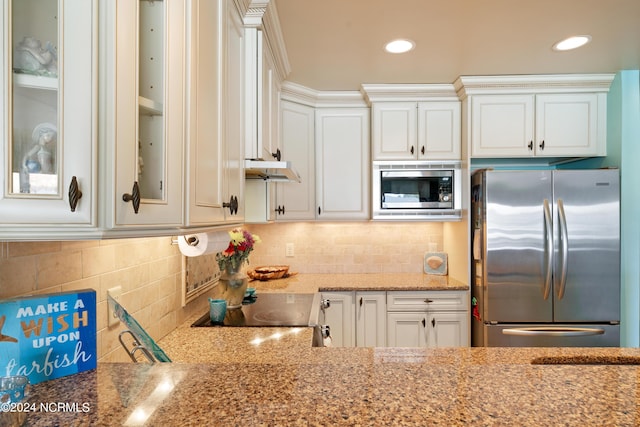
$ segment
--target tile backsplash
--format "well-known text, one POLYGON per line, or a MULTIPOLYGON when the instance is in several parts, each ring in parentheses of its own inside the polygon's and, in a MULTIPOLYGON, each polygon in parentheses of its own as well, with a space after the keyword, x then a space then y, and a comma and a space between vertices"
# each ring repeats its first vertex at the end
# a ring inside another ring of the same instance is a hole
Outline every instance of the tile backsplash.
POLYGON ((422 272, 424 252, 443 250, 443 223, 431 222, 398 223, 368 222, 318 223, 277 223, 262 225, 247 225, 246 228, 259 235, 263 242, 256 246, 250 257, 251 266, 285 264, 290 265, 292 271, 300 273, 359 273, 422 272), (294 257, 286 257, 286 245, 293 244, 294 257))
POLYGON ((123 325, 108 328, 106 295, 109 288, 122 286, 121 303, 155 339, 159 339, 173 330, 197 309, 202 310, 202 302, 182 308, 182 256, 176 245, 172 245, 169 237, 92 241, 20 242, 0 242, 0 299, 32 294, 53 293, 72 290, 91 288, 97 291, 97 344, 99 361, 131 361, 117 339, 123 325))
MULTIPOLYGON (((207 297, 217 290, 206 292, 182 308, 183 258, 177 245, 173 245, 170 237, 90 241, 22 242, 0 242, 0 299, 32 294, 50 293, 89 288, 97 290, 97 341, 99 362, 130 361, 117 339, 123 325, 108 327, 106 295, 108 289, 118 285, 122 287, 121 303, 155 339, 159 340, 192 316, 201 313, 208 306, 207 297)), ((334 223, 310 222, 306 223, 276 223, 261 225, 247 225, 246 228, 260 236, 263 242, 256 246, 250 258, 250 267, 273 264, 286 264, 291 266, 291 270, 300 273, 359 273, 422 272, 424 252, 448 250, 450 262, 454 251, 451 246, 451 231, 442 223, 417 222, 413 223, 356 222, 334 223), (287 244, 293 244, 293 257, 286 257, 287 244)), ((466 274, 466 263, 462 262, 460 278, 466 274)), ((467 256, 462 246, 459 257, 467 256)), ((464 231, 463 224, 454 227, 464 231)))

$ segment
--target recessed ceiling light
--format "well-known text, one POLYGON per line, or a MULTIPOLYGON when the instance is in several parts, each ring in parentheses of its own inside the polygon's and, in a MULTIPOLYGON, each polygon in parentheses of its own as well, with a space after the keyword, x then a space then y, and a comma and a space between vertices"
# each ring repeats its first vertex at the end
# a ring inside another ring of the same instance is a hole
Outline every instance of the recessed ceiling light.
POLYGON ((573 36, 565 39, 558 42, 553 46, 553 50, 559 51, 563 51, 575 49, 584 45, 591 41, 591 36, 587 35, 580 35, 578 36, 573 36))
POLYGON ((390 42, 385 45, 385 50, 390 53, 403 53, 407 52, 411 50, 415 47, 415 43, 413 41, 406 39, 398 39, 390 42))

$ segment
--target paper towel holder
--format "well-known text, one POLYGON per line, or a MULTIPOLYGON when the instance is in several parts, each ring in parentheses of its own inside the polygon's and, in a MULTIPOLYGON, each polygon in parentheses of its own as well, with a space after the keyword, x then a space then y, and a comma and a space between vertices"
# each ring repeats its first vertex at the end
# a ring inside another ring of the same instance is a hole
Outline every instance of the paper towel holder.
POLYGON ((172 245, 178 245, 178 239, 180 238, 184 238, 186 243, 190 246, 197 246, 199 243, 199 238, 195 235, 194 235, 187 236, 180 236, 175 239, 174 238, 171 242, 172 245))

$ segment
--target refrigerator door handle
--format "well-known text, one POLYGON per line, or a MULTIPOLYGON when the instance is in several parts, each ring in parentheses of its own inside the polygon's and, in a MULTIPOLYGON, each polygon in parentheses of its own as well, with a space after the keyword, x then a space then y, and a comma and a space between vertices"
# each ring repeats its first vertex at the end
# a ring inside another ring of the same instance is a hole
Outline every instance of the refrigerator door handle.
POLYGON ((504 335, 525 336, 557 336, 561 337, 584 336, 603 335, 605 331, 599 328, 560 327, 528 327, 526 328, 517 328, 503 329, 502 332, 504 335))
POLYGON ((544 198, 543 205, 545 227, 545 242, 544 246, 546 259, 546 268, 543 292, 543 299, 547 300, 549 296, 551 288, 552 278, 553 247, 553 239, 552 218, 549 200, 544 198))
POLYGON ((561 261, 561 273, 559 285, 557 292, 558 299, 562 299, 564 295, 567 277, 567 271, 568 265, 567 261, 568 253, 568 233, 567 224, 563 201, 562 199, 558 199, 557 202, 559 223, 560 239, 561 261))

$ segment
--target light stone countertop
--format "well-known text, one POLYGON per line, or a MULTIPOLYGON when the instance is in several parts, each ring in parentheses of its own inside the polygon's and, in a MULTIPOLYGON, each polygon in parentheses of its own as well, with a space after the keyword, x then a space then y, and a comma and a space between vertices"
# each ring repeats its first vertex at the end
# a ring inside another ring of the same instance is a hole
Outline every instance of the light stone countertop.
POLYGON ((251 281, 249 286, 255 287, 257 291, 280 292, 292 292, 311 293, 321 291, 346 291, 355 290, 364 291, 387 290, 421 290, 468 290, 470 286, 447 276, 432 275, 419 273, 347 274, 310 274, 306 273, 294 275, 288 278, 268 281, 261 281, 255 280, 251 281))
MULTIPOLYGON (((193 328, 189 325, 199 316, 194 316, 158 343, 175 363, 143 364, 121 364, 99 363, 98 369, 32 386, 30 402, 88 403, 87 412, 28 413, 27 426, 65 425, 112 425, 187 426, 214 425, 261 426, 429 426, 433 425, 452 426, 640 426, 640 349, 618 348, 311 348, 312 328, 193 328), (605 361, 619 364, 576 364, 605 361), (569 360, 571 365, 557 364, 569 360), (534 364, 540 361, 552 364, 534 364)), ((314 292, 328 286, 333 290, 372 289, 391 289, 381 281, 362 280, 358 274, 348 287, 342 288, 343 274, 331 283, 325 275, 300 275, 289 278, 288 285, 271 291, 314 292)), ((272 282, 259 282, 258 292, 267 292, 272 282)))

